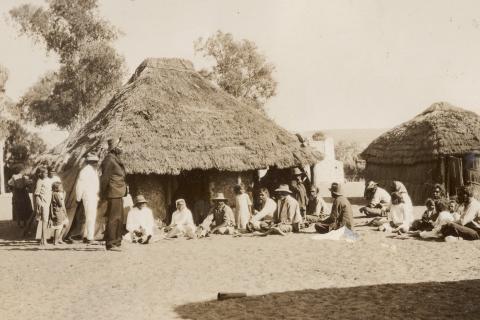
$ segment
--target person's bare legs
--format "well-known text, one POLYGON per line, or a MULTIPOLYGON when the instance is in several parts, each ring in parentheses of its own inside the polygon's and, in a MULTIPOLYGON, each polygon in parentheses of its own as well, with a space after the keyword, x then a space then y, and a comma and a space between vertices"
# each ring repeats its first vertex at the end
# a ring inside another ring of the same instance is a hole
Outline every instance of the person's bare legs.
POLYGON ((42 233, 40 243, 41 246, 46 246, 47 242, 46 241, 47 225, 47 223, 46 222, 42 220, 41 222, 42 224, 42 233))

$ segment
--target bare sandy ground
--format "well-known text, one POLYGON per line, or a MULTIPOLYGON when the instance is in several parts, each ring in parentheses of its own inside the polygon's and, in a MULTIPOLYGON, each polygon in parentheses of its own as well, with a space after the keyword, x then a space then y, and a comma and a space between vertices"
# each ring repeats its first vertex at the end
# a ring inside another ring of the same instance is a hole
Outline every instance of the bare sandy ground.
MULTIPOLYGON (((467 319, 480 319, 480 242, 459 241, 451 243, 393 239, 368 227, 359 227, 360 240, 354 243, 339 241, 316 241, 311 239, 312 234, 297 234, 259 238, 220 236, 199 240, 165 240, 149 245, 125 245, 124 252, 106 252, 101 245, 88 246, 81 244, 41 249, 32 241, 0 240, 0 319, 202 319, 467 319), (217 292, 247 292, 247 298, 215 302, 217 292)), ((0 230, 0 238, 8 238, 8 232, 0 230)), ((355 218, 359 225, 365 219, 355 218)))

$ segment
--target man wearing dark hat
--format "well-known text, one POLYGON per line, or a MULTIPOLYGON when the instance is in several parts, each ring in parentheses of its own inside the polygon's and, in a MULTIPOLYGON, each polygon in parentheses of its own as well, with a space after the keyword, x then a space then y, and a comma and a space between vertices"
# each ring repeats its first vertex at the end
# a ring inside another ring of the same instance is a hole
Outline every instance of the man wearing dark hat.
POLYGON ((101 169, 102 173, 100 181, 100 194, 101 198, 107 200, 107 209, 106 213, 107 221, 105 233, 106 246, 107 250, 119 251, 120 249, 123 232, 123 203, 122 198, 127 195, 126 172, 123 164, 119 158, 122 152, 121 143, 120 139, 111 139, 108 141, 109 147, 109 152, 101 164, 101 169))
POLYGON ((344 226, 352 231, 354 224, 353 219, 353 215, 351 205, 347 198, 343 196, 342 186, 338 183, 332 183, 330 190, 332 198, 334 199, 330 216, 327 219, 315 224, 315 228, 318 233, 327 233, 331 231, 339 229, 344 226))
POLYGON ((99 186, 99 179, 97 167, 99 159, 94 153, 88 153, 85 158, 85 165, 79 172, 75 188, 76 199, 77 203, 81 203, 83 206, 85 214, 85 225, 83 235, 84 242, 89 243, 94 240, 95 228, 97 213, 99 186))
POLYGON ((308 199, 307 193, 303 178, 304 177, 304 173, 298 168, 294 168, 293 171, 294 181, 293 179, 290 185, 292 191, 292 195, 294 199, 298 202, 300 208, 300 212, 303 218, 303 216, 305 216, 308 199))
POLYGON ((212 199, 214 206, 208 215, 199 227, 197 231, 197 236, 201 237, 207 235, 211 233, 216 234, 233 234, 235 226, 235 219, 234 214, 231 208, 226 204, 227 200, 223 193, 217 193, 212 199))
POLYGON ((360 212, 365 214, 368 217, 381 216, 385 216, 391 204, 391 197, 389 193, 384 189, 378 186, 378 183, 371 181, 367 184, 365 191, 365 197, 369 203, 366 206, 359 209, 360 212))

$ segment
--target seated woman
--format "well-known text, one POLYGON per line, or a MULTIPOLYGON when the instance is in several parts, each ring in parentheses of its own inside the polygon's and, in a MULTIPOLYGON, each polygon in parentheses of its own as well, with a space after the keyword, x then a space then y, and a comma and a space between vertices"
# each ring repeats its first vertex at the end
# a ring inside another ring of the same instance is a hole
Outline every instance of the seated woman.
POLYGON ((456 202, 452 200, 448 204, 448 210, 447 205, 445 201, 438 201, 436 204, 436 208, 440 211, 437 218, 433 224, 433 227, 431 231, 423 231, 419 233, 420 237, 425 239, 432 238, 441 238, 442 236, 441 230, 443 226, 449 222, 453 222, 460 217, 456 211, 456 202))
POLYGON ((155 223, 151 209, 146 206, 148 202, 143 195, 139 195, 135 197, 134 206, 129 212, 127 218, 126 229, 130 232, 126 236, 130 240, 135 243, 136 242, 144 244, 148 244, 154 233, 155 223))
POLYGON ((175 201, 177 210, 173 213, 170 225, 165 228, 165 230, 167 233, 166 238, 171 238, 185 236, 189 238, 193 238, 195 233, 196 228, 193 220, 193 216, 191 212, 187 207, 184 199, 179 199, 175 201))
MULTIPOLYGON (((433 199, 429 198, 430 199, 427 199, 425 203, 426 209, 421 218, 414 221, 413 221, 411 229, 413 231, 431 231, 433 228, 438 216, 438 211, 437 213, 436 205, 433 199)), ((444 203, 441 208, 445 207, 444 203)))
POLYGON ((388 222, 379 227, 380 231, 400 233, 405 233, 409 231, 411 224, 413 220, 413 213, 412 206, 409 206, 405 203, 401 193, 397 192, 393 192, 391 196, 392 200, 392 205, 388 214, 388 222))

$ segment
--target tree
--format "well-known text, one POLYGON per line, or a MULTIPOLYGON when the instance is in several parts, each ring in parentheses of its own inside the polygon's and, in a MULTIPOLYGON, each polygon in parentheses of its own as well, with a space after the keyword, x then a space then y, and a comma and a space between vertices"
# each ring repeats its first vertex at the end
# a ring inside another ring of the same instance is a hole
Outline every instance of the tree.
POLYGON ((315 141, 322 141, 326 139, 326 136, 324 132, 320 131, 316 131, 312 136, 312 140, 315 141))
POLYGON ((349 141, 341 140, 335 146, 335 154, 337 159, 343 162, 344 170, 347 179, 352 180, 358 180, 364 178, 365 163, 359 158, 359 154, 362 152, 362 148, 357 142, 353 141, 349 141))
POLYGON ((47 8, 27 4, 11 9, 9 14, 18 25, 20 34, 31 36, 35 42, 44 44, 47 51, 56 53, 59 58, 60 67, 58 71, 50 73, 40 79, 20 100, 18 106, 24 118, 35 121, 38 125, 49 123, 53 123, 63 128, 71 128, 86 121, 96 113, 120 86, 124 73, 124 59, 117 54, 111 43, 117 39, 118 31, 106 21, 100 18, 97 13, 97 0, 47 0, 47 8))
POLYGON ((194 44, 194 48, 195 52, 202 53, 204 57, 210 57, 214 59, 216 64, 209 70, 205 69, 201 70, 201 74, 213 81, 230 94, 249 104, 259 107, 263 107, 267 100, 276 94, 277 83, 273 77, 273 73, 276 67, 271 63, 267 62, 265 56, 259 53, 257 47, 254 42, 247 40, 235 41, 232 34, 217 31, 216 34, 205 40, 200 37, 194 44))
POLYGON ((17 122, 12 120, 6 122, 9 134, 5 142, 5 150, 4 157, 5 163, 13 163, 22 162, 24 163, 46 151, 47 147, 43 140, 36 134, 28 132, 22 125, 17 122))

